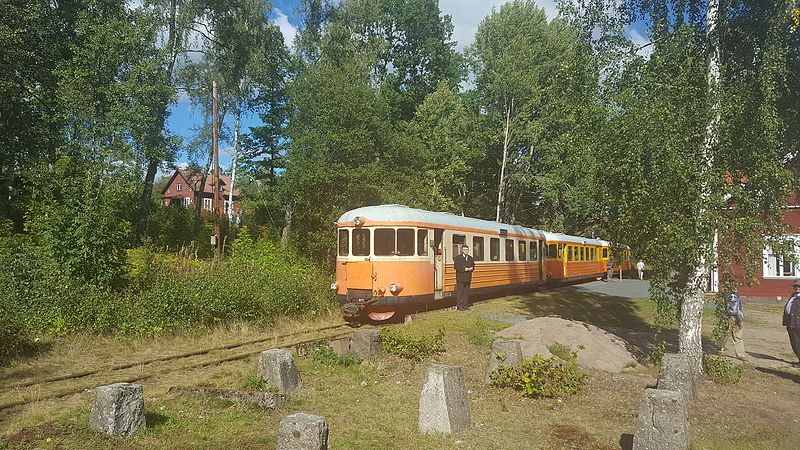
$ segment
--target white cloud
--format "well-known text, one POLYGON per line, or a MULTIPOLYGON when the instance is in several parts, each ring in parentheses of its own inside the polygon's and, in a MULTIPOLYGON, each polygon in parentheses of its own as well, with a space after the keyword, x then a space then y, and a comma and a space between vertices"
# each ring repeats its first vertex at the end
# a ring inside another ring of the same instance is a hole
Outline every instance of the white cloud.
POLYGON ((283 13, 280 9, 275 8, 274 10, 276 15, 274 22, 279 28, 284 38, 284 42, 287 47, 291 47, 294 41, 294 39, 298 31, 297 27, 296 27, 290 23, 287 15, 283 13))
POLYGON ((638 55, 648 59, 653 50, 653 46, 651 45, 644 47, 645 45, 650 43, 650 40, 643 36, 639 31, 634 28, 630 27, 626 27, 626 31, 633 44, 635 48, 639 49, 637 52, 638 55))
MULTIPOLYGON (((479 24, 486 16, 490 14, 493 8, 498 8, 510 0, 440 0, 440 9, 443 14, 447 14, 451 16, 454 27, 453 38, 457 43, 456 49, 462 52, 464 48, 472 43, 479 24)), ((548 19, 552 20, 556 16, 557 12, 555 0, 540 0, 535 3, 546 11, 548 19)))

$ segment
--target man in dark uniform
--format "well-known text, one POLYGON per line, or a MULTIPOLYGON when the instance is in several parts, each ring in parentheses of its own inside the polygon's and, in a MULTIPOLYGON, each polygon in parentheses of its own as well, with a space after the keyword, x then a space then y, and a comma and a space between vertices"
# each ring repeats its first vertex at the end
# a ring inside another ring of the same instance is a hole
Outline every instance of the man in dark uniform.
POLYGON ((472 275, 474 268, 474 259, 469 254, 469 247, 465 244, 461 249, 461 254, 454 257, 454 265, 456 273, 456 280, 457 310, 463 311, 468 310, 470 306, 469 297, 469 293, 472 275))
MULTIPOLYGON (((785 306, 783 317, 783 325, 786 326, 791 346, 798 360, 800 360, 800 279, 796 279, 793 284, 794 292, 790 297, 785 306)), ((800 362, 794 362, 794 366, 800 366, 800 362)))

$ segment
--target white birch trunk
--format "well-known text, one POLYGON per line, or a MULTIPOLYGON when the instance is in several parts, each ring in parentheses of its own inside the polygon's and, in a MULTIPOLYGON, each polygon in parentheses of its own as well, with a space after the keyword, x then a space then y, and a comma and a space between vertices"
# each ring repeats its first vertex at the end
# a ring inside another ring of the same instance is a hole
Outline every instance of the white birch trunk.
MULTIPOLYGON (((698 264, 689 278, 682 305, 679 335, 679 351, 690 356, 696 373, 702 373, 702 316, 708 279, 708 268, 711 245, 705 244, 701 249, 701 254, 698 264)), ((708 50, 707 70, 708 92, 711 111, 711 116, 705 130, 705 136, 701 160, 701 176, 705 177, 712 167, 713 151, 718 142, 718 129, 721 118, 719 97, 720 69, 720 58, 719 27, 720 7, 719 0, 709 0, 707 7, 707 40, 708 50)), ((701 196, 700 220, 703 221, 707 208, 706 202, 710 195, 707 181, 703 181, 701 196)), ((705 229, 699 228, 698 233, 705 233, 705 229)))
POLYGON ((506 107, 506 122, 504 130, 503 156, 502 158, 501 171, 499 183, 498 196, 496 212, 496 221, 500 222, 501 209, 504 198, 505 178, 505 169, 506 167, 508 150, 510 145, 510 121, 514 106, 514 98, 512 97, 506 107))
POLYGON ((240 126, 241 108, 239 108, 236 112, 234 127, 233 148, 232 168, 231 177, 231 183, 228 196, 228 208, 227 215, 228 213, 229 224, 233 224, 233 193, 235 184, 236 170, 238 151, 238 139, 240 126))

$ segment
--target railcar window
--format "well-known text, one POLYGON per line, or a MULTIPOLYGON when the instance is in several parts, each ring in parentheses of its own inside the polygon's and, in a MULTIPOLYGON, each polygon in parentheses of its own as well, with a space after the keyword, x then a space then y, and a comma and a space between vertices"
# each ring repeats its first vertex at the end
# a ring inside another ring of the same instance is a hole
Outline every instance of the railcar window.
POLYGON ((420 256, 428 256, 428 229, 417 229, 417 254, 420 256))
POLYGON ((505 239, 505 260, 508 261, 514 261, 514 240, 512 239, 505 239))
POLYGON ((338 252, 339 256, 349 256, 349 230, 345 229, 341 229, 338 233, 338 252))
POLYGON ((573 259, 572 247, 571 246, 567 246, 567 259, 568 261, 572 261, 573 259))
POLYGON ((397 255, 402 256, 413 256, 415 243, 414 230, 412 229, 397 229, 397 255))
POLYGON ((593 247, 591 250, 591 257, 592 261, 596 261, 596 248, 593 247))
POLYGON ((352 233, 352 254, 355 256, 366 256, 370 255, 370 229, 354 229, 352 233))
POLYGON ((453 259, 454 257, 461 253, 461 246, 466 243, 466 235, 453 235, 453 243, 452 247, 453 251, 452 255, 453 259))
POLYGON ((484 237, 474 236, 473 239, 472 251, 473 257, 475 261, 484 261, 484 237))
POLYGON ((585 261, 585 249, 584 247, 580 247, 580 261, 585 261))
POLYGON ((608 250, 607 248, 603 248, 602 251, 602 258, 608 258, 608 250))
POLYGON ((533 261, 538 261, 538 241, 530 241, 530 246, 529 244, 530 252, 530 260, 533 261))
POLYGON ((500 261, 500 243, 499 238, 490 238, 490 257, 491 261, 500 261))
POLYGON ((564 244, 558 244, 558 257, 559 259, 563 258, 564 250, 564 244))
POLYGON ((526 261, 527 259, 527 243, 524 241, 518 241, 519 255, 519 261, 526 261))
POLYGON ((384 256, 393 255, 395 252, 395 230, 383 228, 384 229, 375 229, 375 246, 374 251, 376 256, 384 256))
POLYGON ((557 245, 555 244, 549 244, 548 247, 547 258, 550 259, 557 259, 558 257, 557 245))

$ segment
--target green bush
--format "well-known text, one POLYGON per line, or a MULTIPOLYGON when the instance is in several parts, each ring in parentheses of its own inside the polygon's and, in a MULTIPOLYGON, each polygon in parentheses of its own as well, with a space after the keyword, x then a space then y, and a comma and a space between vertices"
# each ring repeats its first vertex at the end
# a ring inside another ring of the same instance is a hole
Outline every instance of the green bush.
POLYGON ((556 342, 555 342, 549 346, 548 345, 548 349, 552 355, 566 362, 575 362, 577 358, 577 352, 573 351, 570 346, 556 342))
POLYGON ((511 387, 522 392, 523 397, 536 398, 556 398, 566 395, 573 395, 579 392, 586 376, 578 372, 574 362, 566 362, 556 358, 545 358, 540 355, 535 355, 531 358, 525 358, 520 365, 512 367, 500 367, 490 375, 492 385, 499 387, 511 387))
POLYGON ((440 328, 434 335, 414 335, 402 331, 398 328, 384 328, 380 334, 381 340, 384 350, 388 353, 392 354, 415 361, 420 361, 426 357, 439 353, 443 351, 444 335, 444 330, 440 328))
POLYGON ((706 374, 715 382, 719 384, 735 384, 741 381, 744 366, 731 363, 729 360, 722 356, 710 355, 703 355, 703 363, 706 374))

